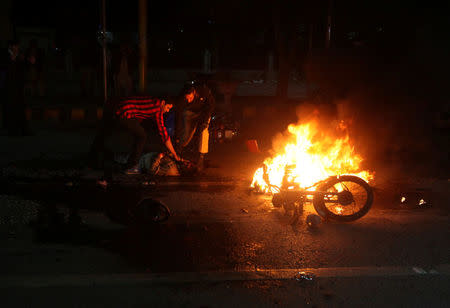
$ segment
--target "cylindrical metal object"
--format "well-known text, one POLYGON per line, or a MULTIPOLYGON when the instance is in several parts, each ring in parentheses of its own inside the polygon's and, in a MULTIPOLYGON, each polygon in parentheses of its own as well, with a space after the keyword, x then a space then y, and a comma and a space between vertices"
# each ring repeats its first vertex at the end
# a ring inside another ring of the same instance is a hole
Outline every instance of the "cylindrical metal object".
POLYGON ((210 119, 208 119, 208 124, 205 129, 201 132, 199 146, 199 151, 201 154, 205 154, 208 153, 209 139, 209 125, 210 119))

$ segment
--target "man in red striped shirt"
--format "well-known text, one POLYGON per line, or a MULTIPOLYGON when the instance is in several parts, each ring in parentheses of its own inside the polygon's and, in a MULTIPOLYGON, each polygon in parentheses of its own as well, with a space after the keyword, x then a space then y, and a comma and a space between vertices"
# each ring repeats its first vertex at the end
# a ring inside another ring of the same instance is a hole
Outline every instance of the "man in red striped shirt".
POLYGON ((134 144, 129 156, 125 173, 130 174, 135 174, 139 173, 138 162, 143 150, 147 137, 147 132, 141 124, 143 120, 150 119, 155 120, 161 140, 177 162, 181 160, 174 149, 170 137, 164 124, 163 114, 169 112, 173 105, 173 101, 163 100, 154 97, 146 96, 136 96, 108 102, 105 111, 103 118, 103 124, 93 143, 91 150, 91 154, 104 149, 104 141, 107 136, 111 134, 114 128, 118 128, 129 132, 134 138, 134 144))

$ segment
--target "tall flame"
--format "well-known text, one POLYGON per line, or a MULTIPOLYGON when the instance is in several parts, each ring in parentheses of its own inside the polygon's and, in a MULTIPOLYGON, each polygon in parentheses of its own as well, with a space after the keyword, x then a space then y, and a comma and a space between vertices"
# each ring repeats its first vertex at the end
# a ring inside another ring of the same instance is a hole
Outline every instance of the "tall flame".
MULTIPOLYGON (((288 136, 274 141, 274 148, 275 156, 265 159, 264 164, 266 168, 267 177, 264 177, 264 168, 257 169, 254 175, 251 187, 263 192, 273 192, 269 184, 281 187, 286 169, 289 168, 289 182, 298 184, 301 188, 306 188, 333 175, 350 174, 356 175, 368 181, 374 176, 369 172, 360 170, 360 165, 363 160, 362 157, 355 153, 354 148, 350 143, 348 133, 341 137, 333 137, 319 131, 317 121, 311 121, 305 124, 292 124, 288 126, 288 136)), ((342 132, 346 132, 344 123, 340 123, 338 127, 342 132)))

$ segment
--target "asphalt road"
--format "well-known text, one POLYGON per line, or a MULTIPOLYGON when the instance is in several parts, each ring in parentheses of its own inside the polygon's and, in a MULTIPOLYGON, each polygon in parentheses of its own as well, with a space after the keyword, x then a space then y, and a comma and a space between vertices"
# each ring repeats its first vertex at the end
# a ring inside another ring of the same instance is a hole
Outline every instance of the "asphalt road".
MULTIPOLYGON (((123 226, 113 222, 100 211, 82 210, 82 216, 88 227, 79 232, 37 237, 33 229, 25 225, 2 225, 10 236, 3 239, 2 249, 9 252, 3 254, 4 268, 0 270, 2 274, 55 273, 176 272, 302 268, 373 266, 417 266, 428 268, 449 262, 448 240, 449 236, 449 217, 437 209, 395 210, 377 209, 377 203, 367 216, 352 223, 325 222, 316 230, 310 230, 304 222, 305 215, 315 212, 311 205, 306 205, 304 216, 295 224, 291 224, 291 216, 285 216, 283 209, 273 208, 269 197, 250 194, 242 187, 228 184, 228 190, 219 191, 215 188, 203 187, 204 192, 180 191, 150 192, 146 196, 155 196, 171 209, 173 215, 167 222, 150 226, 123 226), (90 251, 95 252, 92 259, 87 255, 90 251)), ((120 199, 115 195, 115 202, 126 204, 129 199, 120 199)), ((63 204, 61 212, 65 212, 63 204)))
MULTIPOLYGON (((371 306, 380 307, 446 307, 449 301, 449 218, 446 204, 434 203, 431 208, 413 209, 402 208, 392 200, 375 197, 373 209, 363 218, 352 223, 325 222, 316 230, 309 230, 303 220, 314 209, 307 204, 303 217, 294 225, 281 209, 272 208, 270 197, 247 192, 248 179, 235 177, 232 181, 187 183, 180 185, 164 185, 146 190, 144 195, 162 200, 171 210, 172 216, 167 222, 150 226, 124 226, 111 220, 103 212, 87 206, 94 196, 87 193, 78 195, 76 200, 83 208, 81 214, 88 227, 77 232, 56 231, 51 234, 39 234, 27 224, 36 216, 41 200, 30 201, 26 196, 0 195, 1 222, 0 227, 0 294, 6 307, 39 307, 43 306, 92 307, 100 306, 219 307, 239 306, 288 307, 308 306, 315 307, 371 306), (312 281, 294 279, 299 271, 313 272, 312 281)), ((103 208, 132 202, 120 193, 104 201, 103 208)), ((3 150, 2 158, 13 160, 13 154, 3 150)), ((48 152, 63 149, 70 153, 69 149, 57 148, 47 145, 48 152)), ((59 206, 62 213, 69 213, 63 201, 59 206)), ((87 141, 76 135, 80 144, 87 141)))
MULTIPOLYGON (((194 192, 191 187, 184 190, 158 192, 157 197, 171 208, 173 216, 167 222, 148 227, 126 227, 114 223, 99 211, 83 210, 82 215, 89 228, 79 232, 38 240, 32 228, 23 224, 2 224, 2 240, 0 291, 13 307, 53 305, 85 306, 110 305, 118 307, 143 305, 200 307, 259 306, 342 306, 346 305, 401 306, 445 306, 449 299, 447 291, 449 283, 448 216, 436 209, 411 210, 377 209, 377 203, 368 215, 353 223, 323 223, 318 230, 310 231, 301 218, 298 224, 293 225, 281 209, 274 209, 266 196, 249 194, 244 187, 229 183, 227 189, 203 186, 202 192, 194 192), (310 269, 317 274, 313 283, 295 280, 296 272, 310 269), (263 277, 253 277, 254 273, 264 273, 263 277), (374 293, 383 298, 373 298, 374 293)), ((306 206, 305 215, 312 211, 312 207, 306 206)), ((24 206, 30 202, 22 201, 24 206)))

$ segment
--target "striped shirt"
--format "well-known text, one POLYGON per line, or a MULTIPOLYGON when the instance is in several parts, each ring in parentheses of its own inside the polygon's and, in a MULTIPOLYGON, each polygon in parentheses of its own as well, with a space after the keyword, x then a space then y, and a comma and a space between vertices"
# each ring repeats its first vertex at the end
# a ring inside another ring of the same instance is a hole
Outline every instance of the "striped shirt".
POLYGON ((161 106, 164 101, 157 98, 152 97, 148 96, 137 96, 135 97, 129 97, 125 99, 120 100, 116 107, 116 115, 121 118, 128 119, 136 119, 141 120, 148 119, 152 119, 156 122, 159 134, 164 142, 168 141, 170 138, 167 132, 167 130, 164 124, 163 112, 162 111, 161 106))

